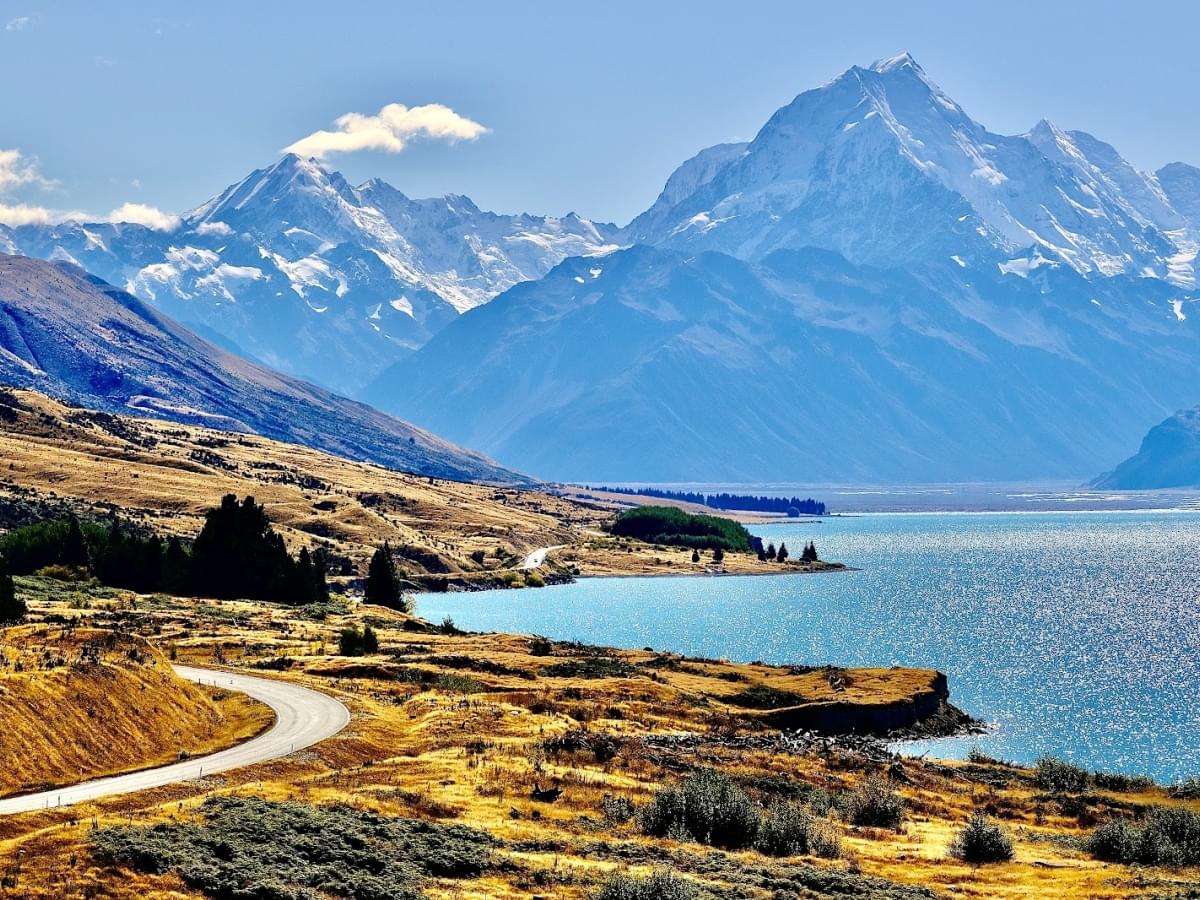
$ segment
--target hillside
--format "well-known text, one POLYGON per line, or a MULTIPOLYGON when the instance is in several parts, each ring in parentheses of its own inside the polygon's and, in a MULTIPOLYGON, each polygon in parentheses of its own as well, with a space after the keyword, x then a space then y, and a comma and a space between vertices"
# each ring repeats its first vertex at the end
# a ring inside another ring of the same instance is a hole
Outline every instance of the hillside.
POLYGON ((4 723, 0 746, 5 763, 0 773, 0 796, 176 761, 181 752, 204 753, 233 744, 270 726, 271 712, 239 695, 219 695, 176 677, 163 653, 139 637, 114 631, 51 625, 8 628, 0 632, 0 715, 4 723))
POLYGON ((1115 469, 1100 476, 1091 483, 1093 487, 1105 489, 1136 490, 1200 486, 1200 407, 1179 411, 1151 429, 1144 438, 1137 453, 1119 464, 1115 469))
POLYGON ((693 564, 690 550, 615 540, 603 531, 621 504, 582 502, 551 492, 512 487, 503 488, 413 475, 263 438, 148 419, 115 416, 72 407, 33 392, 0 390, 0 455, 7 463, 0 475, 0 529, 59 515, 67 508, 100 519, 114 512, 154 532, 192 538, 201 530, 204 513, 228 493, 255 496, 292 549, 324 547, 342 583, 365 574, 368 558, 386 541, 392 545, 398 568, 412 579, 436 586, 519 586, 536 579, 522 566, 526 556, 539 548, 554 548, 539 569, 543 579, 562 579, 574 574, 706 574, 714 572, 784 573, 822 570, 827 564, 763 563, 752 553, 729 553, 719 566, 708 558, 693 564))
POLYGON ((35 389, 93 409, 147 416, 257 434, 317 447, 343 456, 435 476, 511 483, 527 480, 481 456, 368 407, 252 363, 208 343, 138 299, 68 265, 0 254, 0 383, 35 389))

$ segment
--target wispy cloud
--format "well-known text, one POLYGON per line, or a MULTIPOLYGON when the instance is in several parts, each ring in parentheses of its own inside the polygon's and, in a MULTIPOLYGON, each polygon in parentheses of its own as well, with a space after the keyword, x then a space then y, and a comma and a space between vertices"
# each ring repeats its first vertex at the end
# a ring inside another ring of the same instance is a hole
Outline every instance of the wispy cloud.
MULTIPOLYGON (((57 209, 4 198, 14 189, 31 186, 43 189, 58 187, 59 183, 42 175, 36 159, 26 156, 17 149, 0 150, 0 225, 14 226, 55 224, 68 221, 87 222, 131 223, 157 230, 170 231, 180 223, 178 217, 142 203, 126 202, 106 215, 97 215, 77 210, 57 209)), ((140 182, 135 178, 132 185, 140 188, 140 182)))
POLYGON ((41 174, 37 160, 26 156, 16 149, 0 149, 0 194, 21 186, 32 185, 45 188, 54 187, 57 183, 41 174))
POLYGON ((336 130, 319 130, 284 148, 283 152, 291 152, 304 156, 323 158, 330 154, 372 150, 396 153, 401 152, 412 138, 423 138, 449 141, 474 140, 489 131, 486 127, 441 104, 431 104, 414 107, 393 103, 385 106, 374 116, 354 112, 346 113, 335 120, 336 130))
POLYGON ((24 30, 33 23, 33 18, 29 16, 18 16, 7 21, 4 30, 7 32, 18 32, 24 30))

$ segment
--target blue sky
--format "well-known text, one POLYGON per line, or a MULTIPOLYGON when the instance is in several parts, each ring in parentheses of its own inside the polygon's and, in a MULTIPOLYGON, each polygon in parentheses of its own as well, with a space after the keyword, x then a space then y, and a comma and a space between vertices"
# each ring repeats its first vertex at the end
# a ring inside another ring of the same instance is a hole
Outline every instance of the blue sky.
POLYGON ((1114 144, 1138 166, 1151 169, 1178 158, 1200 164, 1200 124, 1195 93, 1200 81, 1200 4, 1188 3, 883 3, 664 2, 372 3, 353 2, 62 3, 0 0, 0 148, 21 154, 0 159, 0 202, 103 214, 128 202, 180 212, 277 157, 281 149, 351 112, 374 116, 387 104, 443 105, 486 131, 455 141, 421 136, 421 115, 404 118, 417 133, 400 153, 373 149, 331 154, 326 161, 356 182, 377 174, 414 197, 459 192, 496 211, 568 212, 624 223, 652 201, 673 167, 699 149, 716 142, 750 138, 776 108, 849 67, 908 49, 943 89, 992 130, 1019 133, 1045 116, 1064 128, 1082 128, 1114 144))

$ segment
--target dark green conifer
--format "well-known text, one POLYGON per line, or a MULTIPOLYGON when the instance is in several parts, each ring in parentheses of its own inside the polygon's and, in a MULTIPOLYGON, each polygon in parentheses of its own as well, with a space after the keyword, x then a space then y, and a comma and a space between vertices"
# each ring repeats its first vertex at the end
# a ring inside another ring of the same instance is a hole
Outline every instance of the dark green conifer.
POLYGON ((16 596, 14 583, 6 556, 0 553, 0 623, 8 624, 19 622, 25 615, 27 610, 25 602, 16 596))
POLYGON ((401 611, 408 611, 396 574, 389 544, 385 542, 384 546, 376 550, 370 562, 365 593, 365 602, 383 606, 401 611))

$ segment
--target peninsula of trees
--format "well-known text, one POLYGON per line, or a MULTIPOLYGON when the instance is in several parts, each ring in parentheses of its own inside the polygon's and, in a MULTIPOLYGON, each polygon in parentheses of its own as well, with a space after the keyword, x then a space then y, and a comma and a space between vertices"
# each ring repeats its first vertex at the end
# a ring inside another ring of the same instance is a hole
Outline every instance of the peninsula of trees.
POLYGON ((826 504, 813 498, 757 496, 726 493, 707 494, 696 492, 687 492, 645 487, 641 488, 631 488, 585 485, 586 489, 634 496, 666 499, 696 504, 719 510, 775 513, 791 517, 806 516, 822 516, 827 514, 826 504))

